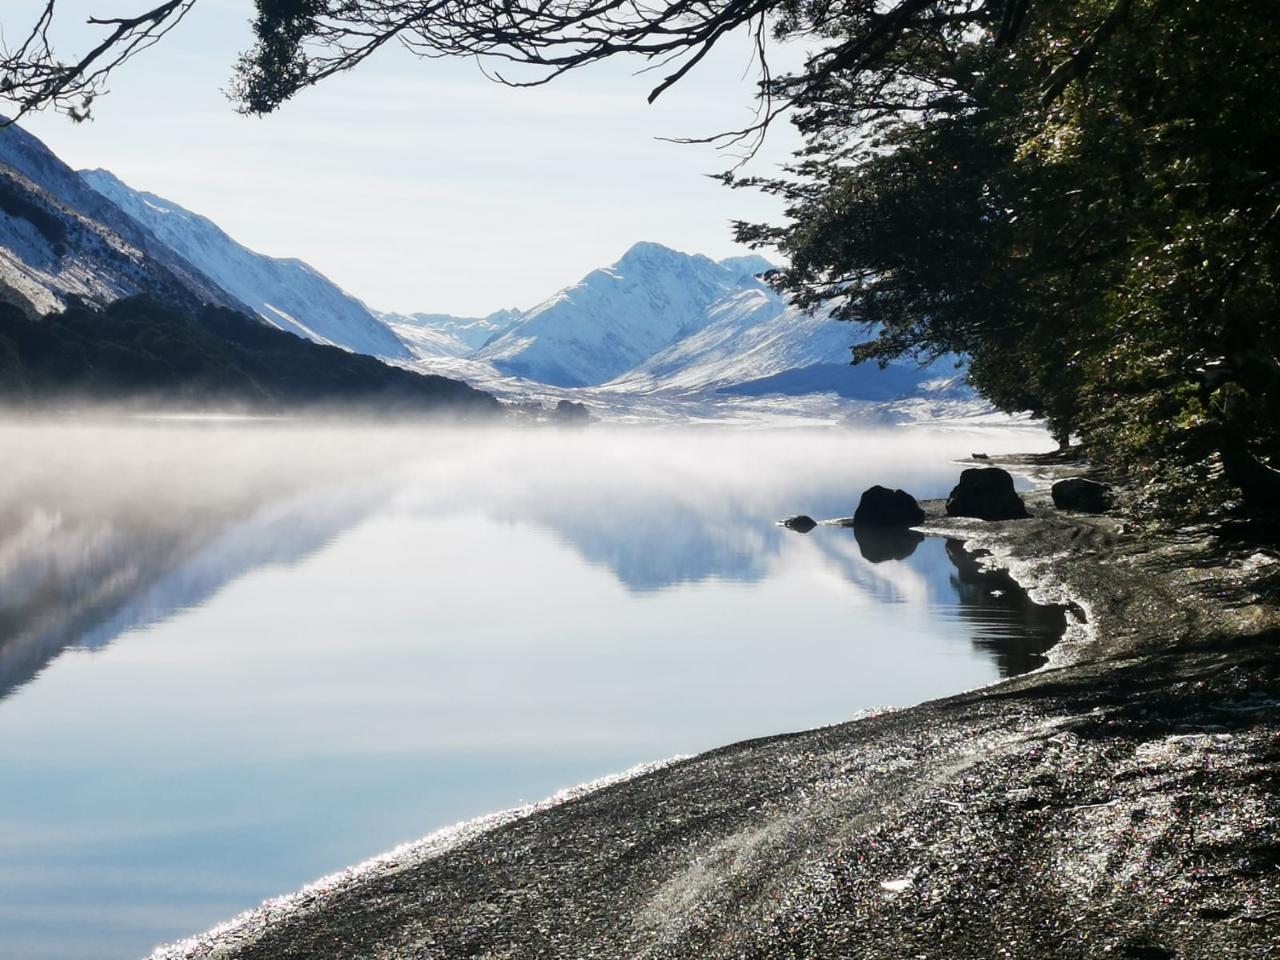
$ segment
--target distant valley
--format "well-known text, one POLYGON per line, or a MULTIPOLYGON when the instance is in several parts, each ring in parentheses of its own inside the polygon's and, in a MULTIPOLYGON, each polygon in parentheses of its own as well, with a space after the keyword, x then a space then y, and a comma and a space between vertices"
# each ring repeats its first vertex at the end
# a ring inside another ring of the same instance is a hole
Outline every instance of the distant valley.
POLYGON ((499 412, 494 397, 454 379, 405 370, 355 348, 379 349, 385 356, 408 360, 413 354, 386 328, 323 277, 296 261, 275 261, 243 249, 208 221, 154 198, 136 202, 108 174, 78 175, 20 127, 0 127, 0 399, 9 404, 74 409, 85 403, 108 403, 149 410, 228 410, 267 412, 316 408, 382 412, 431 411, 470 415, 499 412), (114 199, 96 191, 90 183, 112 190, 114 199))
MULTIPOLYGON (((437 382, 453 378, 514 401, 576 397, 599 409, 622 409, 635 401, 677 410, 681 404, 751 402, 767 398, 821 398, 881 405, 928 402, 933 414, 981 408, 952 359, 922 368, 911 364, 850 367, 849 348, 859 332, 822 314, 808 315, 791 306, 760 277, 774 266, 757 255, 716 260, 649 242, 638 242, 617 259, 527 309, 505 308, 477 318, 426 312, 403 314, 376 311, 300 260, 265 256, 243 246, 207 218, 155 194, 132 188, 107 170, 71 171, 30 134, 12 126, 0 131, 0 296, 29 316, 54 315, 81 304, 99 308, 140 295, 196 317, 207 305, 253 317, 266 328, 352 354, 365 354, 437 382)), ((306 369, 294 369, 294 384, 307 378, 306 369)), ((218 370, 244 367, 222 358, 218 370)), ((114 338, 111 349, 134 349, 114 338)), ((75 329, 93 332, 81 319, 75 329)), ((19 349, 10 336, 8 353, 19 349)), ((119 318, 122 309, 101 314, 119 318)))

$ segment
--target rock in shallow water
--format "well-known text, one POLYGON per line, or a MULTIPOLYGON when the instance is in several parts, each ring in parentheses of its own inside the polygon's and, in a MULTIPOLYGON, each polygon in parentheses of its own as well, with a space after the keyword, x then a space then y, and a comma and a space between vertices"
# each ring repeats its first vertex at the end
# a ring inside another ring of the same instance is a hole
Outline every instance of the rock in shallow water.
POLYGON ((1111 488, 1107 485, 1081 477, 1073 477, 1058 481, 1051 486, 1051 493, 1054 505, 1057 509, 1094 513, 1103 513, 1109 508, 1111 488))
POLYGON ((795 515, 783 521, 783 525, 789 529, 803 533, 807 533, 814 529, 817 525, 815 521, 810 517, 806 515, 795 515))
POLYGON ((870 488, 863 493, 853 519, 854 526, 908 527, 924 522, 925 514, 913 496, 900 489, 891 490, 879 485, 870 488))
POLYGON ((991 521, 1013 519, 1023 519, 1029 516, 1023 502, 1014 489, 1012 476, 1000 467, 966 469, 962 472, 959 483, 952 489, 946 504, 947 516, 972 517, 991 521))

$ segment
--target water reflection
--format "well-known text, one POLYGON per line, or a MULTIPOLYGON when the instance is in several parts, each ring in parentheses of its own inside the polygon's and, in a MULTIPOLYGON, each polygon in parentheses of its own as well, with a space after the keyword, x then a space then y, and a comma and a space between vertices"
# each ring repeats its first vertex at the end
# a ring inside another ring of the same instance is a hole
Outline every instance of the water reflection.
POLYGON ((852 529, 861 554, 868 562, 877 563, 907 560, 925 538, 922 534, 912 529, 858 526, 852 529))
POLYGON ((977 626, 971 641, 995 658, 1001 676, 1008 677, 1037 668, 1046 662, 1045 654, 1062 635, 1066 626, 1066 611, 1064 607, 1042 605, 1032 602, 1021 587, 1004 571, 986 571, 979 566, 979 559, 987 551, 967 552, 960 540, 947 539, 946 552, 955 569, 951 579, 958 597, 957 610, 964 619, 977 626))
MULTIPOLYGON (((104 430, 112 447, 103 448, 103 432, 80 427, 44 428, 11 424, 0 425, 0 444, 10 456, 12 466, 0 479, 0 700, 34 678, 68 648, 100 649, 126 631, 161 621, 178 611, 201 604, 247 571, 263 565, 298 562, 365 517, 387 496, 387 481, 351 483, 350 471, 324 457, 307 469, 306 457, 284 469, 264 469, 261 446, 272 442, 266 435, 250 446, 211 427, 158 430, 155 425, 134 425, 104 430)), ((253 434, 255 426, 241 424, 235 429, 253 434)))
POLYGON ((16 465, 0 477, 0 757, 7 787, 0 799, 0 954, 20 960, 133 957, 353 861, 446 824, 652 759, 755 736, 839 721, 868 706, 907 703, 975 686, 1029 665, 1046 638, 1039 620, 937 538, 873 536, 826 524, 801 537, 775 522, 800 510, 819 518, 849 515, 863 488, 879 481, 928 497, 947 492, 968 449, 1031 449, 1041 440, 1029 434, 688 431, 459 432, 345 426, 315 430, 296 425, 40 427, 0 424, 0 443, 16 465))
MULTIPOLYGON (((244 573, 262 565, 297 563, 390 503, 413 515, 442 515, 473 505, 506 524, 531 523, 547 527, 591 564, 604 566, 629 589, 644 593, 712 579, 757 583, 773 569, 784 532, 770 519, 799 501, 819 516, 846 514, 867 460, 854 467, 838 457, 822 472, 805 465, 803 480, 778 475, 796 466, 779 456, 773 470, 743 470, 722 453, 743 449, 737 441, 716 452, 724 437, 656 437, 668 456, 662 470, 653 470, 654 443, 605 444, 606 455, 585 470, 579 440, 543 433, 537 440, 559 449, 530 463, 526 449, 453 439, 444 445, 461 459, 416 460, 401 435, 380 437, 364 452, 383 459, 378 476, 316 451, 314 436, 275 423, 213 427, 138 425, 112 428, 110 451, 92 446, 90 428, 60 428, 56 457, 23 426, 5 424, 2 437, 24 465, 0 483, 0 699, 28 681, 68 647, 100 648, 125 631, 151 624, 203 603, 244 573), (688 459, 708 452, 721 475, 713 486, 688 459), (68 469, 78 443, 90 469, 68 469), (576 449, 573 460, 563 458, 565 443, 576 449)), ((1001 654, 1001 644, 1025 642, 1038 653, 1056 635, 1054 615, 1024 610, 1020 630, 987 624, 986 614, 1006 608, 982 585, 974 564, 953 551, 958 566, 952 578, 959 605, 983 632, 975 641, 998 657, 1003 673, 1038 665, 1035 653, 1001 654)), ((925 538, 914 530, 854 528, 859 556, 870 564, 907 560, 925 538)), ((899 591, 828 543, 823 552, 850 582, 893 600, 899 591)), ((898 461, 892 467, 926 497, 950 482, 936 458, 928 465, 898 461)), ((795 437, 774 438, 771 447, 795 452, 795 437)), ((1010 583, 995 594, 1022 595, 1010 583)))

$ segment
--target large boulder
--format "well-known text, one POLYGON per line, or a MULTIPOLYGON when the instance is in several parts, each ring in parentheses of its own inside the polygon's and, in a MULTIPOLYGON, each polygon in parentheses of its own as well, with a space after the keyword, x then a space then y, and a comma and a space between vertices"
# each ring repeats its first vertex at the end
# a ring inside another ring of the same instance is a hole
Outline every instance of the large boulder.
POLYGON ((1111 489, 1108 485, 1081 477, 1072 477, 1055 482, 1051 488, 1051 494, 1054 505, 1059 509, 1092 513, 1103 513, 1110 507, 1111 489))
POLYGON ((793 516, 783 521, 783 525, 787 528, 794 531, 802 533, 807 533, 813 530, 818 524, 811 517, 802 514, 793 516))
POLYGON ((894 527, 910 527, 922 523, 926 515, 913 496, 900 489, 891 490, 878 484, 870 488, 863 493, 853 519, 853 526, 894 527))
POLYGON ((952 490, 946 503, 946 512, 948 516, 973 517, 990 521, 1027 518, 1029 515, 1022 500, 1015 491, 1012 476, 1005 470, 995 467, 965 469, 962 473, 959 482, 952 490))

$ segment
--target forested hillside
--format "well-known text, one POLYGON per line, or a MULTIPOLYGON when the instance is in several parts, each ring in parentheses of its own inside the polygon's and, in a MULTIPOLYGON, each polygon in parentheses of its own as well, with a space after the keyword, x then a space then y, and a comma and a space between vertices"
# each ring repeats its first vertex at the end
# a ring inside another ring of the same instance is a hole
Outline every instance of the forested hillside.
POLYGON ((34 318, 13 306, 0 302, 0 399, 9 402, 112 402, 156 408, 160 403, 185 408, 231 407, 257 412, 310 406, 395 412, 417 409, 472 414, 496 411, 499 404, 489 395, 447 378, 417 374, 387 365, 374 358, 307 341, 229 309, 209 305, 194 314, 144 297, 117 300, 103 308, 83 302, 72 303, 65 312, 34 318))

